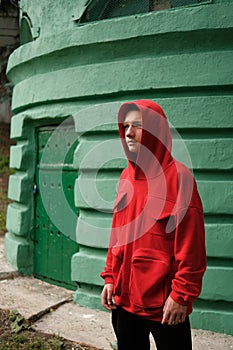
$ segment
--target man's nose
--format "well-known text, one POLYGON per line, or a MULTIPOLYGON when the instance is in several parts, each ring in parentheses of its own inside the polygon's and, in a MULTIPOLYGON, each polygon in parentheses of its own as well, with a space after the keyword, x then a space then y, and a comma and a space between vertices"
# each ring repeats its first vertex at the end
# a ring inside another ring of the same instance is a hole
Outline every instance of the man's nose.
POLYGON ((129 125, 126 132, 126 136, 132 136, 130 137, 134 136, 135 132, 134 127, 133 125, 129 125))

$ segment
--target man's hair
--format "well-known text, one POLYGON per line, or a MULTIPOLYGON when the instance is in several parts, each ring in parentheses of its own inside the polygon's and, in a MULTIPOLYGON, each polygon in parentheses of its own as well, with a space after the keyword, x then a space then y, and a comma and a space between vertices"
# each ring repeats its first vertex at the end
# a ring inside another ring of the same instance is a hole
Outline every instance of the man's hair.
POLYGON ((132 104, 128 104, 125 106, 124 113, 124 118, 128 112, 131 111, 140 111, 140 110, 133 102, 132 104))

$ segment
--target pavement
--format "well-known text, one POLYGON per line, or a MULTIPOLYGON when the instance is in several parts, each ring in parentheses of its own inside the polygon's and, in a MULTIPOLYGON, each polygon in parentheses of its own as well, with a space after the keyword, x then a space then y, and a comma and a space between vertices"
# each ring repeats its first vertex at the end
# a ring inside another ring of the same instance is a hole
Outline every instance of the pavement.
MULTIPOLYGON (((112 350, 111 343, 115 343, 115 338, 110 321, 110 313, 91 309, 80 306, 73 302, 73 292, 60 287, 55 286, 39 280, 31 276, 22 276, 16 271, 6 262, 4 254, 4 237, 0 235, 0 309, 15 309, 23 315, 27 319, 33 321, 33 328, 39 331, 52 334, 56 334, 70 340, 91 345, 103 350, 112 350)), ((233 336, 211 332, 203 330, 192 330, 193 344, 193 350, 228 350, 233 349, 233 336)), ((151 341, 151 349, 156 349, 155 345, 151 341)))

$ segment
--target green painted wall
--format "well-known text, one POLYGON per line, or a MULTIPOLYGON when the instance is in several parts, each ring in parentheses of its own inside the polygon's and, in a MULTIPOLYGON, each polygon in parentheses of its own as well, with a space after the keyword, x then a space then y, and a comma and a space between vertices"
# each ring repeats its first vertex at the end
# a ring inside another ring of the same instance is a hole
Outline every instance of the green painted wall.
MULTIPOLYGON (((84 9, 86 1, 80 1, 78 7, 75 1, 56 1, 56 5, 45 0, 23 0, 21 13, 25 11, 31 20, 31 35, 35 40, 19 47, 11 56, 8 65, 8 77, 14 84, 12 108, 15 115, 12 120, 11 137, 18 142, 11 149, 11 167, 16 169, 16 173, 9 178, 9 197, 14 202, 9 205, 7 217, 6 253, 8 261, 23 273, 33 274, 34 197, 33 188, 35 179, 37 139, 35 131, 38 127, 57 124, 72 116, 80 140, 74 156, 74 167, 79 169, 74 191, 75 203, 79 211, 76 235, 80 251, 72 257, 72 279, 79 282, 80 287, 75 294, 75 300, 82 305, 99 308, 102 283, 98 273, 103 269, 111 224, 111 208, 121 168, 125 165, 117 138, 116 123, 116 112, 120 102, 137 98, 152 98, 162 105, 171 123, 180 133, 190 154, 192 165, 204 206, 205 214, 208 267, 204 280, 202 294, 196 303, 192 317, 192 326, 232 334, 233 324, 233 214, 232 204, 233 198, 232 163, 233 126, 232 67, 233 1, 213 1, 209 4, 179 8, 97 22, 81 26, 75 21, 84 9), (117 153, 119 159, 114 158, 117 153)), ((179 143, 175 142, 174 153, 180 156, 179 143)))

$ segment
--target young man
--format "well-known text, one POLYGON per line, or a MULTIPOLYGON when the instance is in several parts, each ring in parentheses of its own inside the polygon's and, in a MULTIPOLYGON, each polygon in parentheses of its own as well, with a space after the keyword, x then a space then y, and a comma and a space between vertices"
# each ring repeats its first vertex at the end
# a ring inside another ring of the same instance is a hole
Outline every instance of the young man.
POLYGON ((203 275, 206 267, 203 209, 194 178, 191 173, 185 166, 174 159, 171 154, 171 147, 172 143, 170 129, 165 115, 161 107, 153 101, 147 100, 139 100, 123 104, 120 108, 118 115, 119 132, 123 147, 128 159, 128 166, 121 174, 114 210, 110 243, 105 268, 101 275, 105 282, 102 294, 102 305, 107 309, 112 311, 112 321, 118 344, 118 350, 150 350, 149 334, 152 333, 158 350, 192 350, 190 326, 188 316, 192 310, 192 303, 200 294, 203 275))

